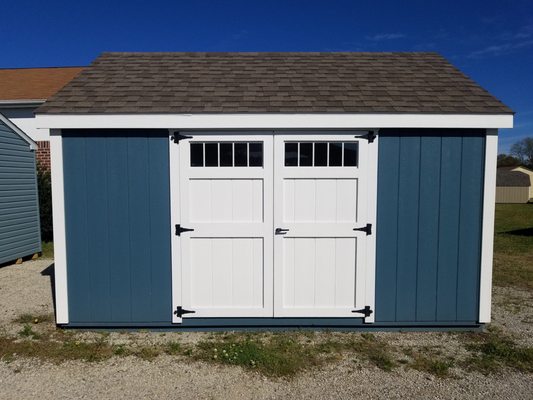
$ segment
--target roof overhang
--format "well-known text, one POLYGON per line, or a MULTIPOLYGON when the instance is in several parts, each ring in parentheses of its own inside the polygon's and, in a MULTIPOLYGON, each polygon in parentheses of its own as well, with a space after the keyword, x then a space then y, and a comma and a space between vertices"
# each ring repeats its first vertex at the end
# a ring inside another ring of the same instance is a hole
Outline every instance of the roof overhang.
POLYGON ((47 99, 25 99, 23 100, 0 100, 0 108, 35 108, 39 106, 44 103, 47 99))
POLYGON ((38 144, 34 141, 16 125, 1 113, 0 114, 0 121, 1 121, 24 140, 28 143, 31 149, 34 150, 38 149, 38 144))
POLYGON ((269 114, 82 114, 78 115, 68 114, 36 114, 37 128, 52 129, 207 129, 325 129, 380 128, 475 128, 488 129, 513 128, 513 114, 350 114, 346 113, 338 114, 321 114, 317 113, 301 114, 285 114, 271 113, 269 114))

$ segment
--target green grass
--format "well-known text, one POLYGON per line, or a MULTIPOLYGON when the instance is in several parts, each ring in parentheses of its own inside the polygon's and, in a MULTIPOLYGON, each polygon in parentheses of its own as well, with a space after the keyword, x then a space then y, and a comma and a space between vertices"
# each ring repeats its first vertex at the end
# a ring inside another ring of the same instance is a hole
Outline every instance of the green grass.
POLYGON ((499 330, 492 328, 487 333, 471 335, 471 340, 465 347, 472 353, 468 359, 464 363, 466 368, 472 370, 476 370, 486 374, 500 371, 504 367, 511 368, 523 372, 533 372, 533 348, 529 347, 519 346, 508 336, 503 333, 499 330))
POLYGON ((249 335, 233 334, 218 336, 198 343, 193 353, 194 357, 200 360, 222 364, 235 365, 250 370, 254 370, 266 376, 283 377, 291 377, 304 370, 322 365, 328 362, 339 360, 344 353, 357 356, 385 371, 391 371, 396 365, 391 349, 388 345, 371 334, 349 335, 339 338, 332 338, 328 340, 313 341, 313 333, 307 334, 299 334, 282 333, 271 335, 247 334, 249 335))
POLYGON ((496 204, 494 254, 494 281, 495 285, 516 287, 528 289, 533 289, 533 204, 496 204))
POLYGON ((42 257, 48 259, 52 259, 54 256, 54 246, 53 242, 42 242, 42 257))

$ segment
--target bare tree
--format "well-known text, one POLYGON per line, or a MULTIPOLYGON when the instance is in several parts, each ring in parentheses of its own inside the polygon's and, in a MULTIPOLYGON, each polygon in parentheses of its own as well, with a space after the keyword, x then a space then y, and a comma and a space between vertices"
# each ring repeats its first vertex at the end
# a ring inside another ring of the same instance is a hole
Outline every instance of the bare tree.
POLYGON ((511 149, 511 153, 515 158, 519 159, 521 163, 528 167, 533 168, 533 137, 528 137, 519 141, 512 145, 511 149))

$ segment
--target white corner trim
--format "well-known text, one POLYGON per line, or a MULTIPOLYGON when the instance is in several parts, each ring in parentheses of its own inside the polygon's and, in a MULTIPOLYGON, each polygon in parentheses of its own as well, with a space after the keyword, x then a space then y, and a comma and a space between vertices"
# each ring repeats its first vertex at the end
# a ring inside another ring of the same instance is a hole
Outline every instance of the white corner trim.
POLYGON ((364 323, 374 323, 376 314, 375 305, 375 288, 376 266, 377 209, 378 167, 378 157, 379 131, 375 129, 376 137, 373 142, 368 144, 367 197, 367 213, 368 223, 372 224, 372 234, 367 237, 366 246, 366 260, 367 268, 366 272, 365 295, 366 299, 365 306, 368 305, 374 313, 364 319, 364 323))
POLYGON ((269 114, 94 114, 68 115, 36 114, 37 128, 56 129, 269 129, 350 129, 359 128, 364 129, 376 127, 383 128, 479 128, 483 129, 496 128, 513 128, 513 115, 509 114, 350 114, 346 113, 338 114, 286 114, 273 113, 269 114))
POLYGON ((38 147, 37 143, 34 141, 24 132, 16 125, 1 113, 0 114, 0 121, 1 121, 18 135, 30 145, 30 149, 35 151, 38 147))
POLYGON ((489 323, 491 319, 492 276, 493 262, 494 221, 495 217, 495 203, 496 183, 497 161, 497 148, 498 142, 497 129, 487 130, 486 140, 485 161, 484 172, 485 170, 484 185, 483 208, 482 233, 481 256, 480 289, 479 308, 479 323, 489 323))
POLYGON ((64 189, 63 162, 62 137, 59 132, 51 132, 50 139, 51 172, 52 184, 52 201, 53 221, 54 243, 54 264, 55 286, 56 312, 56 320, 57 324, 67 324, 69 321, 68 302, 67 279, 66 235, 65 226, 64 189))
POLYGON ((170 191, 170 204, 171 232, 168 233, 171 235, 171 271, 172 293, 172 309, 170 310, 172 317, 172 323, 182 323, 182 318, 177 317, 174 312, 177 306, 182 305, 182 288, 181 265, 181 243, 178 236, 175 235, 173 229, 175 225, 180 223, 180 190, 179 192, 180 173, 179 144, 174 143, 171 139, 173 132, 171 131, 169 135, 169 169, 170 191))

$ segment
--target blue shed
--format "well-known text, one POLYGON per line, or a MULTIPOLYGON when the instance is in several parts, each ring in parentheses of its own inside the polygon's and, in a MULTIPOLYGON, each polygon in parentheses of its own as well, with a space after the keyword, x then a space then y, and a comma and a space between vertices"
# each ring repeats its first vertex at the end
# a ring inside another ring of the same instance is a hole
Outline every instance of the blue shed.
POLYGON ((36 111, 38 126, 50 130, 54 219, 57 324, 73 327, 174 327, 178 329, 322 327, 358 329, 472 329, 490 322, 492 258, 497 141, 497 128, 512 128, 513 112, 436 53, 105 53, 36 111))
POLYGON ((38 145, 0 112, 0 264, 2 264, 36 254, 41 252, 40 228, 35 151, 38 145))

